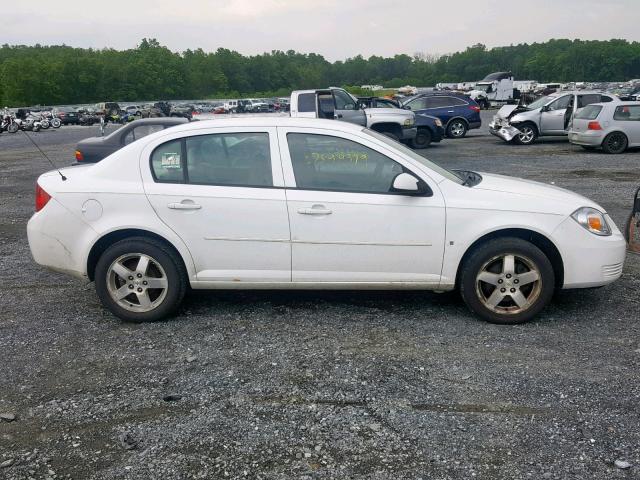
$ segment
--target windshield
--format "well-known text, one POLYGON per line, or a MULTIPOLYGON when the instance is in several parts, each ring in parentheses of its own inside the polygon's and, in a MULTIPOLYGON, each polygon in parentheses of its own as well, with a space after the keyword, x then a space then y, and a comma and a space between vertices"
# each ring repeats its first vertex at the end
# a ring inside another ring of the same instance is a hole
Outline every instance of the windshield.
POLYGON ((486 92, 491 85, 492 84, 476 84, 474 88, 473 89, 475 90, 482 91, 486 92))
POLYGON ((543 106, 550 101, 556 98, 557 97, 548 96, 544 96, 527 105, 527 109, 534 110, 543 106))
POLYGON ((387 136, 366 128, 362 131, 383 142, 393 149, 397 150, 424 165, 444 177, 460 185, 465 181, 453 172, 442 167, 428 160, 402 144, 394 140, 387 136))

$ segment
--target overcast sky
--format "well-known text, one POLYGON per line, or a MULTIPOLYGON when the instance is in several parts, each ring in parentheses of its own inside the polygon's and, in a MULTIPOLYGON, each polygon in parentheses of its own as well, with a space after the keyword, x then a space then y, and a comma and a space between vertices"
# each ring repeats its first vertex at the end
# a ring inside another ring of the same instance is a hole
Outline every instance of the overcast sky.
POLYGON ((17 44, 64 44, 81 47, 128 49, 135 47, 143 37, 156 38, 175 52, 199 47, 211 52, 223 46, 248 55, 276 49, 320 53, 331 61, 361 54, 366 57, 373 55, 389 56, 398 53, 450 53, 479 42, 490 47, 560 38, 601 39, 619 38, 640 41, 640 0, 414 0, 410 1, 394 0, 165 0, 23 0, 2 2, 0 6, 0 43, 17 44))

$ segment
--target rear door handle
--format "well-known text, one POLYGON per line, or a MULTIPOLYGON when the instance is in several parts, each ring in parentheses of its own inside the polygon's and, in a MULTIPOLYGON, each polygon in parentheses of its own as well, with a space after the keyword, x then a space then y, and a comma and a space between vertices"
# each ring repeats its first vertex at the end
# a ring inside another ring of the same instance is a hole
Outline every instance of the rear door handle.
POLYGON ((335 114, 334 117, 337 119, 339 119, 343 117, 343 115, 338 113, 339 114, 335 114))
POLYGON ((451 110, 446 113, 454 113, 454 110, 451 110))
POLYGON ((202 208, 203 207, 199 204, 193 203, 170 203, 166 206, 171 209, 182 210, 197 210, 202 208))
POLYGON ((300 214, 307 215, 327 215, 332 213, 332 210, 324 208, 325 207, 315 207, 315 206, 311 208, 302 208, 298 209, 298 213, 300 214))

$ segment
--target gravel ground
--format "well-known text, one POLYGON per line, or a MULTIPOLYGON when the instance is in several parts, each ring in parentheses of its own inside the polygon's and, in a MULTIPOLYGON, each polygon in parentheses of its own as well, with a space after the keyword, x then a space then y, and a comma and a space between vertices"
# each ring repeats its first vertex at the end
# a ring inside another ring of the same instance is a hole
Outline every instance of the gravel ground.
MULTIPOLYGON (((469 313, 457 295, 414 292, 212 292, 190 294, 175 320, 145 325, 123 324, 101 307, 92 286, 40 269, 30 258, 24 226, 32 212, 34 179, 50 168, 23 134, 0 134, 0 204, 0 365, 0 479, 37 479, 330 478, 341 479, 640 479, 640 326, 640 258, 629 255, 622 279, 599 290, 562 292, 536 321, 519 327, 484 324, 469 313)), ((635 187, 640 184, 640 153, 633 152, 618 156, 587 152, 554 138, 528 147, 506 146, 483 128, 458 141, 447 140, 423 152, 444 166, 515 175, 566 187, 595 199, 622 225, 635 187)), ((70 164, 76 141, 97 132, 97 127, 65 127, 33 135, 56 163, 70 164)), ((483 111, 485 126, 491 115, 483 111)))

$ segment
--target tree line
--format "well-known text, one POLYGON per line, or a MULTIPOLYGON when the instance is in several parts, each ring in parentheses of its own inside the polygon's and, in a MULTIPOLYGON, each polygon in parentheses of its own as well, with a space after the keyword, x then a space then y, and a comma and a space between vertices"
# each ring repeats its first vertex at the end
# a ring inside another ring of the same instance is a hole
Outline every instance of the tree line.
POLYGON ((1 106, 73 104, 113 100, 117 101, 228 98, 247 96, 283 96, 295 89, 344 85, 378 84, 395 87, 404 85, 431 86, 439 82, 478 81, 493 71, 512 71, 516 78, 541 81, 619 81, 640 77, 640 43, 623 40, 595 41, 556 39, 542 43, 522 44, 487 49, 483 44, 474 45, 463 51, 439 56, 418 53, 412 56, 401 54, 390 57, 372 56, 367 59, 359 55, 342 61, 329 62, 319 54, 275 51, 249 57, 223 47, 211 53, 201 49, 173 52, 154 39, 143 39, 136 48, 127 50, 74 48, 67 46, 18 46, 3 45, 0 49, 0 102, 1 106))

